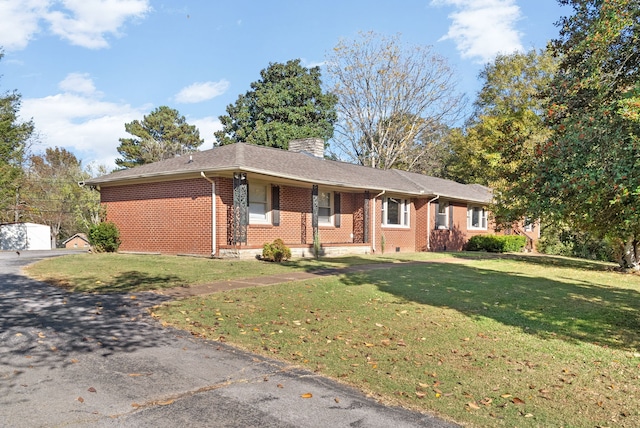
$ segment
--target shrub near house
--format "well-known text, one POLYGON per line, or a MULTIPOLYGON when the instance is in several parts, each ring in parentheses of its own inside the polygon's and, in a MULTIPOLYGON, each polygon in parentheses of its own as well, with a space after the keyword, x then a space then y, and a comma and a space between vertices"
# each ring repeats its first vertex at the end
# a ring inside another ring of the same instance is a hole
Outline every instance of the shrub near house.
POLYGON ((477 235, 470 238, 466 248, 469 251, 484 251, 497 253, 514 252, 519 252, 523 250, 526 243, 526 239, 524 236, 516 235, 506 235, 502 236, 494 235, 477 235))

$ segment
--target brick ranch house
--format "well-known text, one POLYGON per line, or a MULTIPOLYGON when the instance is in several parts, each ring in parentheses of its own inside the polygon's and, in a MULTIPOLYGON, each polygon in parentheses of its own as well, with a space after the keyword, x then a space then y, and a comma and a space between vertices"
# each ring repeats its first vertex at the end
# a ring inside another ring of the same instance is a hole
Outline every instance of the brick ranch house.
POLYGON ((289 150, 237 143, 116 172, 90 180, 84 184, 99 190, 108 221, 114 222, 120 230, 121 242, 120 251, 224 257, 254 257, 261 253, 263 244, 280 238, 291 248, 293 256, 304 257, 313 256, 314 231, 318 233, 323 255, 460 250, 472 235, 495 232, 486 208, 492 199, 491 189, 478 185, 465 185, 452 181, 399 170, 381 170, 322 158, 325 143, 320 139, 292 140, 289 150))

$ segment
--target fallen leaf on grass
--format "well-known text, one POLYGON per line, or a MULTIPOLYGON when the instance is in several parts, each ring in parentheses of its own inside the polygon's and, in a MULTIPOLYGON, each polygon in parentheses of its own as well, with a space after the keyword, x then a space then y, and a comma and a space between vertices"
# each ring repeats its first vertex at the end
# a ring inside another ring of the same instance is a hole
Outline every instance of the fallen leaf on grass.
POLYGON ((515 404, 525 404, 525 401, 517 397, 514 397, 511 401, 515 404))
POLYGON ((306 393, 301 395, 301 398, 305 398, 306 399, 311 398, 313 397, 312 393, 306 393))
POLYGON ((467 405, 470 408, 474 410, 477 410, 481 408, 474 402, 468 402, 467 405))
POLYGON ((424 398, 426 395, 426 393, 422 392, 418 392, 420 391, 416 392, 415 393, 418 398, 424 398))

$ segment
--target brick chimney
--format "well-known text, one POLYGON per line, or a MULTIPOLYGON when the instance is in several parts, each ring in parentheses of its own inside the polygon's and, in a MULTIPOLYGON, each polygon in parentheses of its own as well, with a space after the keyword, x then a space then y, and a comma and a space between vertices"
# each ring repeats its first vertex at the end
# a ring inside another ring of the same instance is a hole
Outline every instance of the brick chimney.
POLYGON ((324 140, 321 138, 306 138, 302 139, 297 139, 289 141, 288 150, 295 152, 305 152, 319 158, 324 158, 324 140))

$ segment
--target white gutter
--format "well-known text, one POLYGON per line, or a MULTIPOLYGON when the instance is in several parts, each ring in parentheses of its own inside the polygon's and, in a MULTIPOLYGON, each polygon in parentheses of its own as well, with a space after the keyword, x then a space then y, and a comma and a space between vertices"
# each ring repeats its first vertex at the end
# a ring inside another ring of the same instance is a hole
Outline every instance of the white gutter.
POLYGON ((203 178, 211 183, 212 189, 212 193, 211 197, 212 201, 212 228, 211 232, 212 242, 212 247, 211 256, 215 257, 217 248, 216 235, 216 195, 215 182, 206 176, 204 172, 201 171, 200 174, 203 178))
POLYGON ((376 199, 386 193, 386 190, 384 190, 381 192, 373 198, 372 228, 372 254, 375 254, 375 248, 376 244, 375 243, 376 217, 376 199))
POLYGON ((431 203, 439 199, 440 195, 437 195, 432 199, 428 201, 427 222, 427 251, 431 251, 430 240, 430 236, 431 218, 430 214, 431 210, 431 203))

